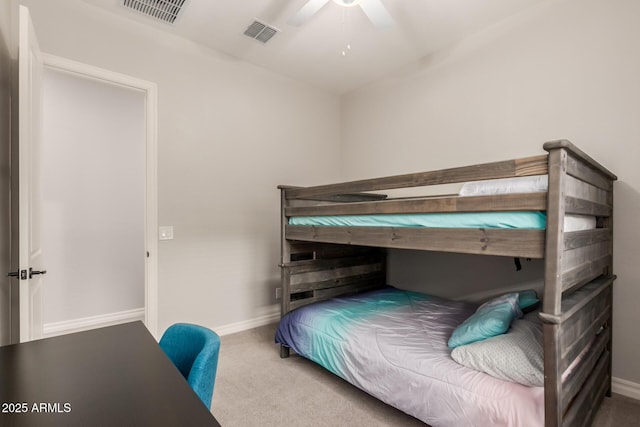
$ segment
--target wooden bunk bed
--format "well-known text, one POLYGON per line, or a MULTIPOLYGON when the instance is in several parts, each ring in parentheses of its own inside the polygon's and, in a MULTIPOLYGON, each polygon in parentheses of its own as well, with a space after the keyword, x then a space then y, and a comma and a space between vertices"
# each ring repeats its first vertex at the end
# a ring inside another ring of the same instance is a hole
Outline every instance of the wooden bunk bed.
MULTIPOLYGON (((544 259, 544 290, 540 315, 543 322, 544 368, 544 418, 546 426, 582 426, 590 424, 603 397, 611 393, 611 342, 613 263, 613 182, 617 177, 567 140, 546 142, 543 147, 548 153, 540 156, 420 173, 303 188, 281 185, 281 245, 282 315, 302 306, 339 295, 385 286, 385 248, 395 248, 544 259), (546 211, 546 229, 521 229, 310 226, 288 224, 290 217, 348 215, 467 212, 495 212, 501 211, 546 211), (463 197, 459 196, 392 198, 370 192, 534 175, 549 175, 547 192, 463 197), (595 216, 598 224, 594 229, 569 232, 564 230, 564 218, 570 214, 595 216)), ((281 357, 288 357, 288 348, 281 345, 281 357)))

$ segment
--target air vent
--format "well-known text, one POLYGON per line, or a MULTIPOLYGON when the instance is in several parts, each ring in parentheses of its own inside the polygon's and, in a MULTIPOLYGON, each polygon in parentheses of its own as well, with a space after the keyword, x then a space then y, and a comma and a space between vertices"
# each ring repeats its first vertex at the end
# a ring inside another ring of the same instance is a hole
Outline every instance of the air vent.
POLYGON ((187 0, 123 0, 123 6, 129 8, 153 18, 168 23, 173 24, 181 11, 186 1, 187 0))
POLYGON ((280 31, 275 28, 267 25, 254 19, 254 22, 248 26, 244 33, 247 36, 264 43, 268 42, 271 38, 280 31))

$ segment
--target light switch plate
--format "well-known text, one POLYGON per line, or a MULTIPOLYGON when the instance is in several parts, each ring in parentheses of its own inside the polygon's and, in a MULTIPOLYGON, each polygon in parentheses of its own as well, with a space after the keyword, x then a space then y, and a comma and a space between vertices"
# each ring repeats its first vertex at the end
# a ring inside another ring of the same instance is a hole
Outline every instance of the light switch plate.
POLYGON ((159 229, 159 240, 172 240, 174 237, 174 231, 173 226, 160 226, 159 229))

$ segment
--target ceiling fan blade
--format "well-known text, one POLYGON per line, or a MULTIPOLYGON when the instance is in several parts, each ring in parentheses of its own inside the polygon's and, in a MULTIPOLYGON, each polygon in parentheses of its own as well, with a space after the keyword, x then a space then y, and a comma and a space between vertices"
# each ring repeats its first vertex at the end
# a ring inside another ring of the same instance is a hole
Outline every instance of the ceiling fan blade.
POLYGON ((370 20, 376 28, 381 29, 385 29, 393 26, 395 22, 385 7, 380 0, 362 0, 359 5, 370 20))
POLYGON ((309 0, 296 14, 287 21, 288 24, 294 26, 300 26, 312 18, 313 15, 320 10, 323 6, 329 2, 329 0, 309 0))

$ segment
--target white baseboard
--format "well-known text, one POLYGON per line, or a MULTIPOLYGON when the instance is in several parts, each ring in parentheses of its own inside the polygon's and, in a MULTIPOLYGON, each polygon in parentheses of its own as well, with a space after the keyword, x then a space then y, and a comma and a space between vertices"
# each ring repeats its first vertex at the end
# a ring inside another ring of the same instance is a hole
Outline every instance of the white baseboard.
POLYGON ((145 311, 143 307, 138 309, 128 310, 119 312, 63 321, 47 323, 43 325, 43 338, 51 337, 61 335, 124 323, 139 320, 144 321, 145 315, 145 311))
POLYGON ((236 333, 273 323, 277 322, 280 318, 280 312, 279 308, 277 310, 259 317, 226 325, 213 328, 216 333, 221 336, 236 333))
POLYGON ((618 378, 614 377, 612 379, 612 392, 618 394, 631 398, 638 400, 640 400, 640 384, 618 378))

